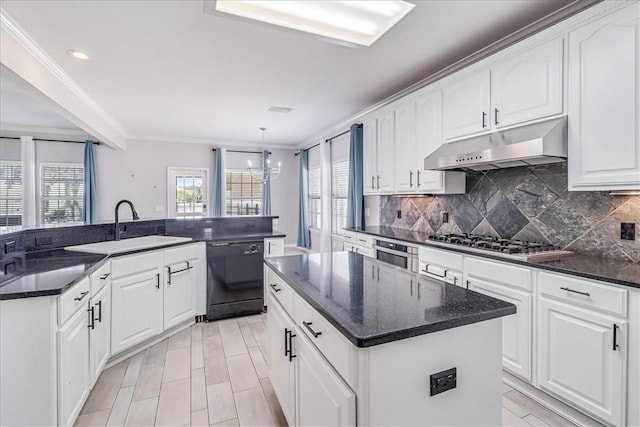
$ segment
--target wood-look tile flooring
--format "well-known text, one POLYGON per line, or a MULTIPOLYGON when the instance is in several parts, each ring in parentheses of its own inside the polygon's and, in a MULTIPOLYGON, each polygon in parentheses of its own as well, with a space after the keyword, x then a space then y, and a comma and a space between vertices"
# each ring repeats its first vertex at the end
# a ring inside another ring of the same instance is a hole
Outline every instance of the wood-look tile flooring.
MULTIPOLYGON (((262 426, 287 426, 286 421, 269 381, 267 363, 268 357, 266 315, 262 314, 195 325, 104 371, 95 385, 76 422, 77 426, 262 426)), ((503 426, 573 426, 569 422, 505 385, 503 392, 503 426)))

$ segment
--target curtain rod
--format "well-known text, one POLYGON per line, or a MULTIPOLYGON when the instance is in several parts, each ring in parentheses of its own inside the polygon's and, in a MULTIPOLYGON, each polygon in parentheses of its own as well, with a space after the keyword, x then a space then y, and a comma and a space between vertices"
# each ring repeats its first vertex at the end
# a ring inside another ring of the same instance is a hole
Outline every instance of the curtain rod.
MULTIPOLYGON (((316 144, 310 147, 306 148, 306 150, 309 150, 317 147, 321 144, 319 143, 317 144, 316 144)), ((294 156, 298 156, 299 155, 301 151, 297 151, 299 152, 294 153, 294 156)))
MULTIPOLYGON (((259 154, 263 154, 263 152, 255 151, 234 150, 225 150, 228 152, 240 153, 259 154)), ((215 148, 212 149, 213 153, 214 152, 218 150, 215 148)), ((270 155, 272 154, 269 150, 268 154, 270 155)))
MULTIPOLYGON (((83 144, 86 142, 84 141, 78 141, 62 140, 50 139, 32 138, 34 141, 51 142, 73 143, 78 143, 83 144)), ((4 139, 21 140, 21 138, 19 137, 6 137, 0 136, 0 139, 4 139)), ((98 141, 93 141, 94 146, 95 145, 100 145, 102 144, 98 141)))
MULTIPOLYGON (((347 129, 347 130, 343 132, 329 138, 325 140, 325 142, 329 142, 339 137, 351 132, 351 129, 347 129)), ((362 124, 358 123, 358 126, 361 127, 362 127, 362 124)))

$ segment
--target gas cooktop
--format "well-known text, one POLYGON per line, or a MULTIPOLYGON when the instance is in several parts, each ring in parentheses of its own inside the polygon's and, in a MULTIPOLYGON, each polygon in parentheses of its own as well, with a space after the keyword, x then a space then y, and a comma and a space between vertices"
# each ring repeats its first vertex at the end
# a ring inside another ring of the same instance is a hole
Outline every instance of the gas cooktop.
POLYGON ((472 252, 483 253, 491 252, 494 255, 506 258, 532 262, 539 262, 552 260, 573 255, 572 251, 565 251, 551 244, 507 239, 502 239, 491 236, 464 233, 462 234, 429 235, 428 242, 437 246, 446 247, 461 246, 472 252))

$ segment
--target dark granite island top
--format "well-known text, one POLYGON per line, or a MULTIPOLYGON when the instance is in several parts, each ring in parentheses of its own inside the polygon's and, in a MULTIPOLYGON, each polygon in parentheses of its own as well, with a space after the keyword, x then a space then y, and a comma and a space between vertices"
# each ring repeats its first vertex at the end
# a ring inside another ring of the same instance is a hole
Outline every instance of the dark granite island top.
POLYGON ((344 335, 350 342, 359 347, 368 347, 501 317, 516 313, 516 307, 512 304, 452 285, 421 276, 353 252, 336 252, 271 258, 265 259, 265 263, 270 267, 297 293, 344 335))

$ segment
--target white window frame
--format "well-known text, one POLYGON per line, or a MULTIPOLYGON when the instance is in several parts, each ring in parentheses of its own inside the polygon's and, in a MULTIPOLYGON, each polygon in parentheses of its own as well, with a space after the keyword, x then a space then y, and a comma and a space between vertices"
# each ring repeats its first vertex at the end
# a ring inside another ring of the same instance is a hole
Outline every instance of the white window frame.
POLYGON ((211 208, 209 201, 209 168, 177 167, 169 166, 171 167, 167 167, 167 218, 179 218, 206 217, 210 216, 211 208), (184 215, 178 216, 176 209, 176 193, 177 189, 175 184, 177 175, 187 175, 190 174, 203 174, 203 203, 206 207, 205 211, 200 215, 184 215))
MULTIPOLYGON (((60 223, 50 224, 45 224, 43 220, 43 197, 44 199, 43 190, 43 178, 42 173, 43 167, 82 167, 84 170, 84 163, 74 162, 39 162, 37 170, 37 179, 38 183, 37 188, 37 198, 38 202, 37 223, 42 227, 53 227, 60 223)), ((76 222, 68 222, 62 224, 73 225, 84 224, 84 220, 76 222)), ((84 191, 87 189, 83 189, 83 198, 84 196, 84 191)), ((83 212, 85 208, 83 203, 83 212)), ((24 205, 23 207, 23 215, 24 213, 24 205)))
MULTIPOLYGON (((20 182, 21 188, 23 184, 22 169, 22 165, 21 161, 9 160, 2 160, 0 163, 3 164, 11 166, 18 166, 20 169, 20 175, 21 177, 20 182)), ((20 210, 21 222, 20 226, 22 226, 22 220, 24 217, 24 211, 23 200, 21 200, 20 206, 20 210)), ((7 200, 10 198, 1 198, 0 200, 7 200)), ((5 227, 5 226, 0 224, 0 227, 5 227)), ((6 225, 6 227, 11 227, 10 225, 6 225)), ((24 190, 23 188, 22 192, 23 194, 24 190)))

